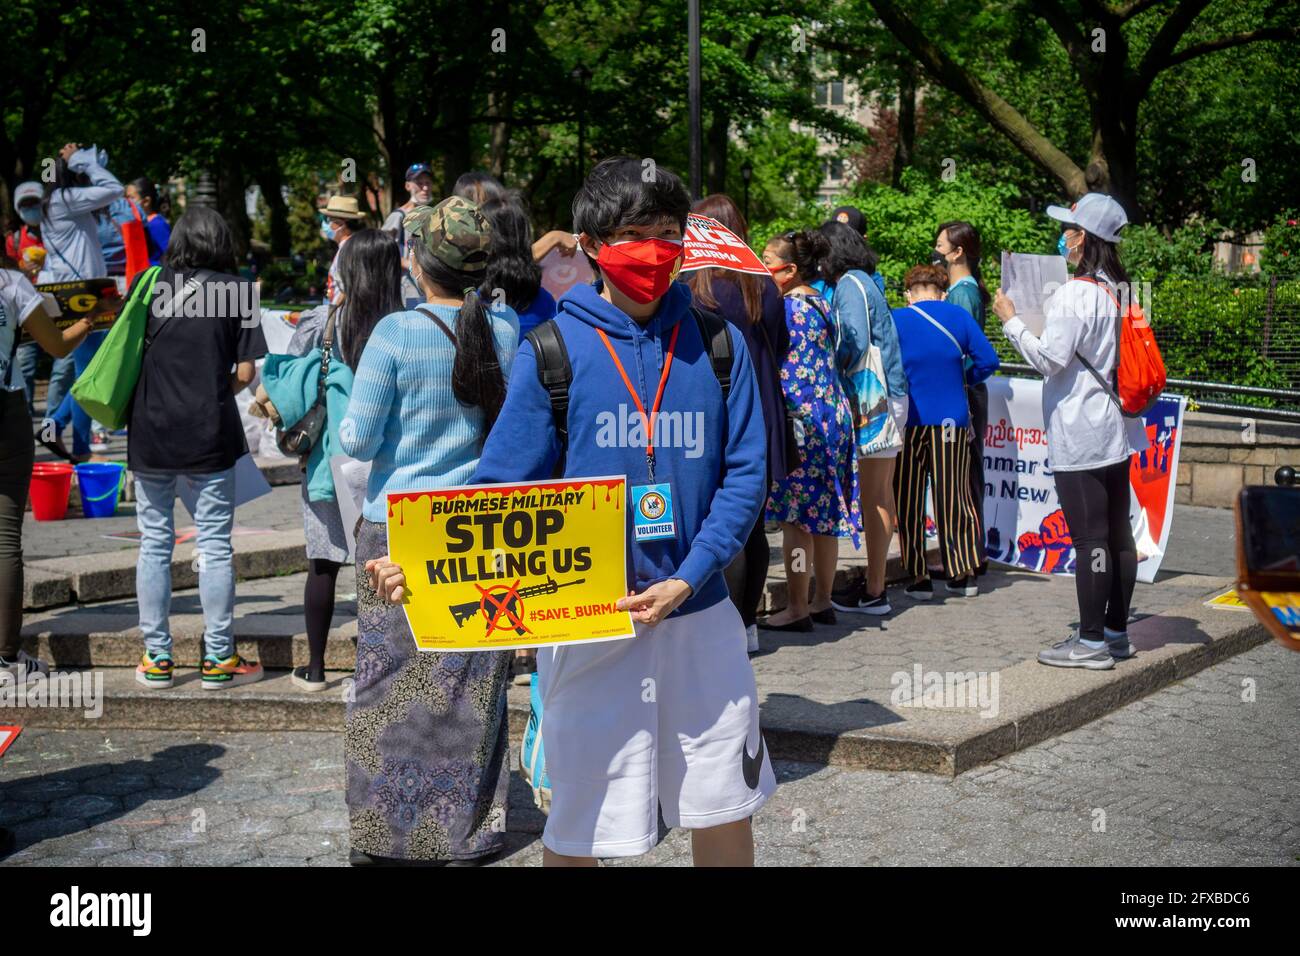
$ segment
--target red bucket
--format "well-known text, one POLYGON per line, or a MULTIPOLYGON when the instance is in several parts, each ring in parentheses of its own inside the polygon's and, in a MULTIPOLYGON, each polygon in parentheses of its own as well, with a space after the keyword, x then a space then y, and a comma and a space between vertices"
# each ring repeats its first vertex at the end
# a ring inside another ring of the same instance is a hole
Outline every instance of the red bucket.
POLYGON ((33 466, 30 488, 30 494, 33 516, 37 521, 63 520, 66 514, 74 466, 65 462, 37 462, 33 466))

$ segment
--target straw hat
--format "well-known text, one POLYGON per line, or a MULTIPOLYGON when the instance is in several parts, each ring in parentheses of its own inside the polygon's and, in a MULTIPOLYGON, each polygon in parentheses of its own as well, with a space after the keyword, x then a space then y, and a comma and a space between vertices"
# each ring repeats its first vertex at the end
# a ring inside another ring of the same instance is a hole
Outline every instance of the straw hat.
POLYGON ((359 211, 358 202, 355 196, 335 195, 330 197, 327 204, 319 210, 324 217, 346 220, 359 220, 364 218, 364 214, 359 211))

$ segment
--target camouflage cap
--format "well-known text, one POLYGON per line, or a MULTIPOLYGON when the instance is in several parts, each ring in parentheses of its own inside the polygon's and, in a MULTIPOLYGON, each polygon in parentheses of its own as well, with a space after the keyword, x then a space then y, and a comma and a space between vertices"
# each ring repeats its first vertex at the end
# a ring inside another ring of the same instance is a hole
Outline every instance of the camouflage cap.
POLYGON ((412 241, 421 244, 443 264, 456 271, 470 273, 482 273, 487 267, 490 227, 488 221, 473 202, 454 195, 433 206, 420 206, 410 211, 404 218, 403 226, 412 241))

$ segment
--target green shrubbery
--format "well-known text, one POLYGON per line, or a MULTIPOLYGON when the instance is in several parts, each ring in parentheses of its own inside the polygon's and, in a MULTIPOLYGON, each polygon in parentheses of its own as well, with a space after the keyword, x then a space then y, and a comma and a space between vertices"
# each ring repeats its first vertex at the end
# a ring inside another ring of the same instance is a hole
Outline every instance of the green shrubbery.
MULTIPOLYGON (((1148 311, 1171 378, 1275 388, 1300 388, 1300 228, 1293 213, 1286 213, 1266 231, 1260 273, 1228 274, 1215 267, 1213 249, 1224 230, 1215 222, 1193 223, 1167 234, 1152 226, 1136 225, 1126 228, 1120 249, 1124 264, 1133 282, 1150 287, 1139 296, 1148 311)), ((937 224, 962 218, 979 228, 984 246, 984 275, 991 291, 1000 283, 1000 250, 1045 254, 1055 250, 1059 225, 1018 205, 1017 191, 1009 185, 983 185, 966 178, 947 183, 908 171, 901 190, 877 184, 862 184, 834 203, 856 205, 867 217, 870 242, 880 256, 880 269, 887 278, 891 305, 902 305, 901 280, 908 267, 928 261, 937 224)), ((770 236, 787 230, 817 226, 829 216, 831 205, 811 205, 798 217, 770 221, 755 227, 751 237, 759 251, 770 236)), ((1005 361, 1023 362, 996 329, 996 320, 990 319, 990 338, 1005 361)), ((1244 404, 1273 405, 1269 400, 1238 398, 1244 404)))
MULTIPOLYGON (((984 251, 986 281, 992 289, 998 282, 1001 249, 1023 252, 1042 253, 1053 251, 1058 230, 1051 220, 1016 206, 1018 191, 1011 185, 983 185, 966 176, 945 183, 911 169, 905 171, 901 190, 879 184, 861 184, 835 201, 834 205, 853 205, 862 210, 867 220, 869 241, 880 257, 879 268, 888 281, 892 296, 909 267, 929 262, 938 223, 953 220, 968 220, 980 230, 984 251)), ((755 227, 751 236, 759 252, 769 237, 787 230, 815 226, 826 220, 833 206, 811 204, 801 217, 774 220, 755 227)))

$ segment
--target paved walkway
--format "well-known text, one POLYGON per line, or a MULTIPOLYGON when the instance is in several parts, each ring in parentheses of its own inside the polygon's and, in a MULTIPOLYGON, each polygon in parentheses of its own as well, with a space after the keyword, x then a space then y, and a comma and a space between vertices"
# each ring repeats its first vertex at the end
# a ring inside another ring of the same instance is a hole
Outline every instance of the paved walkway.
MULTIPOLYGON (((779 762, 780 789, 755 820, 760 865, 870 864, 1291 865, 1300 860, 1300 743, 1293 730, 1300 699, 1300 656, 1271 644, 1249 651, 1061 737, 952 779, 923 774, 849 770, 779 762)), ((17 831, 20 850, 1 865, 342 865, 347 855, 347 818, 343 795, 341 740, 337 734, 192 734, 132 731, 29 731, 22 736, 0 762, 0 823, 17 831)), ((536 865, 542 856, 538 837, 543 820, 516 774, 508 826, 511 850, 503 865, 536 865)), ((675 830, 637 865, 679 865, 689 861, 689 835, 675 830)))

